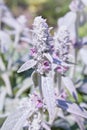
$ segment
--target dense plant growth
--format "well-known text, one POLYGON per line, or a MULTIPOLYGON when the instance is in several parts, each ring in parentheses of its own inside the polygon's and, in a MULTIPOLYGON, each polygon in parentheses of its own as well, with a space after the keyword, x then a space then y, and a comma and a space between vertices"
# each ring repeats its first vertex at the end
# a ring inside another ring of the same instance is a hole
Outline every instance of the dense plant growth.
POLYGON ((69 6, 70 11, 62 17, 57 22, 58 26, 55 30, 53 36, 51 33, 52 27, 49 27, 46 20, 42 16, 38 16, 34 18, 34 22, 32 24, 32 29, 29 28, 27 24, 28 20, 24 15, 19 16, 18 18, 14 18, 12 14, 2 0, 0 3, 0 62, 0 120, 1 130, 50 130, 63 129, 65 130, 78 129, 78 127, 82 130, 87 129, 86 122, 87 124, 87 110, 86 112, 87 107, 86 103, 87 85, 87 49, 86 51, 87 45, 87 36, 82 37, 79 32, 81 28, 86 25, 87 19, 86 12, 87 0, 72 0, 69 6), (1 123, 5 120, 3 124, 1 123), (76 122, 78 125, 77 127, 76 122))

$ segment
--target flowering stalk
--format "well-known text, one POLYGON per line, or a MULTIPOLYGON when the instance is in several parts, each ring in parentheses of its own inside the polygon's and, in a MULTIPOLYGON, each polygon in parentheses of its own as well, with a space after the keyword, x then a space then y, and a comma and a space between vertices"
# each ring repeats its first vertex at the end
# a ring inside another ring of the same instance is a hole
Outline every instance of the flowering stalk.
MULTIPOLYGON (((75 26, 76 32, 76 44, 79 42, 79 38, 78 34, 79 24, 81 15, 79 11, 77 12, 76 13, 77 17, 76 18, 75 26)), ((75 48, 74 52, 75 51, 74 53, 75 61, 74 60, 75 64, 77 64, 77 60, 78 52, 78 48, 75 48)), ((76 74, 76 65, 74 65, 73 77, 73 81, 76 74)), ((81 1, 79 1, 80 6, 81 5, 81 1)))
POLYGON ((72 69, 73 69, 73 73, 72 77, 73 81, 75 79, 76 71, 77 58, 78 54, 79 46, 81 46, 80 43, 78 31, 79 27, 82 21, 82 24, 84 24, 84 16, 82 16, 82 13, 84 13, 84 10, 85 6, 83 2, 83 0, 73 0, 70 5, 70 9, 73 13, 74 11, 76 15, 75 24, 74 22, 75 26, 75 30, 76 36, 75 42, 74 45, 75 43, 74 48, 75 46, 74 55, 74 60, 75 64, 72 69), (81 22, 81 17, 83 17, 83 19, 81 22))
MULTIPOLYGON (((52 65, 52 60, 53 62, 51 55, 50 56, 52 41, 53 41, 51 36, 50 35, 50 30, 47 25, 46 20, 39 16, 40 17, 36 17, 34 20, 32 34, 32 44, 33 46, 31 50, 31 57, 33 58, 33 62, 31 63, 31 67, 35 67, 35 69, 39 74, 38 81, 39 79, 39 85, 41 96, 45 101, 47 106, 48 114, 49 112, 49 117, 51 121, 52 122, 54 118, 55 103, 54 99, 55 101, 54 94, 54 90, 53 85, 51 89, 50 84, 50 83, 48 79, 52 80, 51 79, 51 76, 49 76, 51 71, 52 65), (50 102, 51 101, 53 102, 50 102)), ((27 61, 18 71, 19 72, 26 70, 27 70, 28 66, 29 66, 30 69, 30 66, 29 65, 27 61)))
POLYGON ((65 26, 61 26, 63 27, 60 27, 57 33, 55 33, 54 40, 55 46, 54 44, 54 49, 53 56, 54 62, 56 65, 55 71, 57 74, 58 89, 58 90, 60 94, 61 86, 61 76, 65 74, 65 73, 69 68, 69 64, 67 63, 69 60, 70 47, 71 45, 70 34, 68 30, 65 26))
POLYGON ((42 94, 47 106, 47 108, 49 115, 50 120, 53 121, 55 113, 54 114, 55 104, 55 100, 53 88, 51 88, 50 83, 48 80, 51 79, 48 75, 50 74, 51 68, 51 62, 48 57, 48 54, 50 58, 51 56, 49 55, 51 43, 52 42, 51 37, 49 33, 49 29, 47 24, 46 21, 47 20, 45 20, 40 17, 36 17, 33 24, 33 45, 35 49, 33 50, 36 50, 32 52, 34 52, 33 55, 32 55, 35 60, 37 60, 37 65, 38 63, 37 70, 41 75, 42 75, 40 79, 42 81, 38 81, 41 83, 41 88, 40 88, 42 92, 42 94))

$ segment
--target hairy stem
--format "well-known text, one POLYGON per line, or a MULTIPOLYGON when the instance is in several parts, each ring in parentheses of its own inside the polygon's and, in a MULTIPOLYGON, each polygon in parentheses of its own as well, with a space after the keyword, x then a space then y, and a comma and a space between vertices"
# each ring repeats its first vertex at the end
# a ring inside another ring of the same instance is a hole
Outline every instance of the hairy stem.
MULTIPOLYGON (((78 42, 79 36, 78 32, 80 19, 80 14, 81 13, 77 12, 77 16, 75 24, 76 34, 76 44, 78 44, 79 40, 78 42)), ((75 64, 77 64, 77 60, 78 50, 79 49, 75 48, 74 55, 74 60, 75 64)), ((72 76, 73 80, 75 79, 76 69, 76 65, 74 65, 73 74, 73 78, 72 76)))
POLYGON ((57 73, 57 78, 58 90, 58 95, 60 93, 61 87, 61 74, 59 73, 57 73))

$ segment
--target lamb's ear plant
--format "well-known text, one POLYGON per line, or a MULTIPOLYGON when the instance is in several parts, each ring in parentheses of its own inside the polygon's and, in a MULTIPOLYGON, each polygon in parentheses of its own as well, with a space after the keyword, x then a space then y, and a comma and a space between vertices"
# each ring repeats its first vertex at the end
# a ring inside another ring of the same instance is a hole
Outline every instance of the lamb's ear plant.
POLYGON ((31 69, 29 68, 34 67, 36 72, 39 73, 38 80, 39 85, 38 83, 38 85, 40 93, 42 100, 44 97, 45 102, 47 106, 47 108, 49 115, 49 119, 51 123, 54 120, 55 116, 55 110, 54 112, 55 108, 55 96, 54 92, 53 81, 52 77, 53 75, 52 68, 52 64, 53 60, 51 54, 50 56, 51 50, 51 48, 53 40, 50 34, 50 29, 49 29, 45 19, 44 19, 40 16, 39 16, 34 19, 32 34, 32 45, 33 47, 31 49, 31 55, 33 59, 30 60, 23 64, 21 68, 17 71, 19 72, 23 71, 27 69, 31 69), (51 81, 51 85, 50 87, 50 83, 51 81))
MULTIPOLYGON (((60 121, 60 118, 65 125, 64 128, 67 126, 65 122, 66 119, 70 124, 70 119, 75 121, 78 125, 81 130, 85 130, 85 124, 84 126, 85 117, 87 120, 87 112, 85 108, 87 108, 87 104, 81 104, 81 100, 79 103, 79 98, 77 92, 74 82, 73 77, 76 76, 76 68, 75 68, 77 64, 77 55, 74 56, 76 56, 74 61, 72 61, 73 54, 72 51, 72 47, 74 47, 73 50, 76 49, 74 54, 77 54, 77 51, 81 48, 74 48, 79 44, 80 44, 78 32, 79 26, 85 23, 85 19, 84 15, 83 15, 85 11, 84 7, 87 6, 87 4, 86 0, 73 0, 70 6, 71 11, 66 14, 63 18, 59 19, 58 23, 59 27, 57 31, 57 32, 54 33, 54 36, 51 35, 50 30, 53 28, 49 28, 48 24, 46 23, 46 19, 45 19, 40 16, 35 17, 33 24, 33 29, 31 30, 28 29, 28 33, 29 31, 32 33, 32 37, 29 38, 31 39, 26 38, 26 19, 22 16, 15 20, 11 15, 10 13, 4 17, 2 22, 7 25, 11 25, 11 27, 15 28, 14 34, 15 38, 14 42, 13 49, 17 51, 16 48, 18 46, 19 40, 24 40, 29 42, 31 46, 29 54, 29 59, 19 68, 17 72, 20 73, 26 71, 27 71, 33 68, 33 71, 31 77, 34 83, 30 83, 34 90, 30 91, 29 96, 22 99, 20 104, 15 111, 14 111, 9 115, 8 116, 0 130, 22 130, 20 129, 27 130, 50 130, 54 128, 52 127, 55 127, 56 122, 60 121), (73 72, 73 76, 72 75, 70 71, 73 66, 74 66, 73 72), (25 37, 21 37, 22 30, 25 37), (17 26, 12 25, 15 21, 17 26), (7 17, 8 15, 9 17, 8 22, 7 20, 6 22, 7 17), (70 19, 69 21, 66 19, 70 19), (21 23, 21 19, 23 20, 21 23), (17 25, 19 25, 20 22, 20 26, 17 25), (68 99, 71 98, 73 99, 68 99)), ((9 76, 5 72, 2 76, 6 74, 3 79, 8 82, 7 83, 7 87, 8 91, 1 90, 1 99, 4 100, 7 93, 8 92, 9 97, 13 94, 12 91, 9 76)), ((19 90, 16 95, 15 99, 19 99, 20 95, 25 91, 25 87, 29 87, 30 86, 25 84, 27 83, 27 84, 32 81, 31 80, 30 78, 25 79, 21 84, 23 88, 19 89, 19 90)), ((0 67, 2 71, 5 71, 5 65, 4 65, 2 57, 0 57, 0 67)), ((12 60, 12 61, 8 66, 9 70, 13 67, 15 62, 17 62, 18 63, 16 58, 16 60, 12 60)), ((5 37, 5 32, 2 30, 0 30, 0 36, 4 35, 5 37)), ((57 123, 57 128, 63 124, 61 123, 57 123)), ((1 106, 0 104, 0 109, 3 109, 3 102, 1 106)), ((19 59, 17 60, 22 59, 23 54, 18 58, 19 59)), ((4 50, 2 45, 0 50, 4 50)), ((84 64, 85 62, 87 66, 87 63, 83 58, 84 64)), ((4 41, 2 37, 0 39, 0 40, 4 41)), ((82 49, 79 54, 82 54, 82 49)), ((4 13, 6 13, 6 10, 4 10, 4 13)), ((81 45, 85 43, 81 42, 81 45)), ((67 127, 67 130, 71 128, 67 127)), ((9 36, 8 39, 10 39, 11 40, 9 36)), ((3 12, 3 7, 2 10, 3 12)), ((10 34, 13 32, 9 33, 10 34)))
POLYGON ((53 38, 50 33, 50 29, 47 24, 45 19, 44 19, 40 16, 39 16, 34 19, 32 34, 32 46, 30 54, 31 58, 31 59, 27 61, 19 68, 18 73, 25 71, 32 68, 34 69, 33 76, 37 75, 37 84, 31 94, 29 94, 29 97, 25 98, 22 103, 15 112, 14 112, 8 116, 1 129, 2 130, 19 130, 26 127, 27 129, 28 130, 39 130, 43 129, 50 130, 54 123, 58 118, 59 112, 60 112, 60 108, 63 110, 65 110, 73 115, 75 119, 79 118, 76 121, 81 129, 81 130, 85 130, 84 129, 83 121, 81 125, 80 122, 83 118, 87 118, 87 111, 82 107, 77 104, 67 100, 68 93, 66 92, 65 85, 68 90, 73 98, 74 98, 77 103, 78 101, 78 97, 77 92, 73 83, 69 77, 68 77, 66 72, 71 68, 72 63, 70 60, 70 47, 72 43, 72 41, 70 38, 70 33, 66 26, 61 26, 58 31, 53 38), (55 85, 54 81, 55 73, 57 73, 57 75, 60 80, 61 81, 57 80, 57 85, 55 85))

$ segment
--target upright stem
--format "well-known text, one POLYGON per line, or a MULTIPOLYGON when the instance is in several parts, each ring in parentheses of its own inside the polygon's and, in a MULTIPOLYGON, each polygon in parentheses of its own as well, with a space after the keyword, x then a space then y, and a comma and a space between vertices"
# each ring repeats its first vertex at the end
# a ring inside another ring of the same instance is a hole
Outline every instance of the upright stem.
MULTIPOLYGON (((75 24, 76 37, 76 43, 77 45, 79 41, 78 40, 79 38, 78 31, 80 18, 80 14, 81 13, 77 12, 77 16, 75 24)), ((75 64, 77 64, 77 60, 78 50, 79 49, 75 48, 74 55, 74 60, 75 64)), ((73 78, 72 76, 73 80, 75 79, 76 69, 76 65, 74 65, 73 74, 73 78)))
POLYGON ((42 88, 42 81, 41 80, 42 78, 40 74, 38 74, 38 80, 39 88, 41 99, 43 99, 42 88))
POLYGON ((76 47, 74 54, 75 52, 74 56, 75 54, 75 63, 73 73, 73 81, 75 78, 76 71, 77 59, 78 53, 78 49, 76 47))
POLYGON ((58 90, 58 95, 60 93, 61 85, 61 74, 59 73, 57 73, 57 78, 58 90))
MULTIPOLYGON (((38 75, 38 83, 39 85, 40 97, 43 102, 43 98, 42 87, 42 77, 39 73, 38 75)), ((41 114, 41 119, 43 123, 43 109, 42 107, 41 114)), ((43 130, 43 129, 44 128, 40 129, 43 130)))

